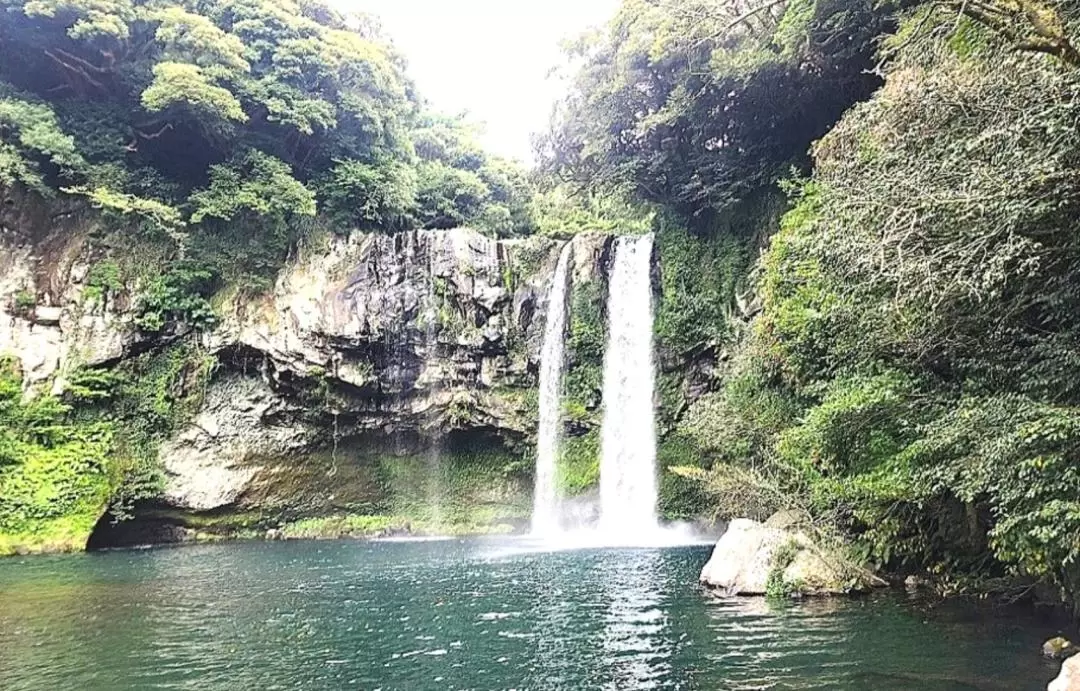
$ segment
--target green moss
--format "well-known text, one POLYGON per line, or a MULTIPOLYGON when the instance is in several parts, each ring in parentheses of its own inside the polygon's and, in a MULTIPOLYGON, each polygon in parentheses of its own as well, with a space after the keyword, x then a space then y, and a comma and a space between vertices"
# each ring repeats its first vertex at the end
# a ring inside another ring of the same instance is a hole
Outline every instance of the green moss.
POLYGON ((517 277, 510 262, 502 265, 501 274, 502 285, 507 292, 511 293, 517 288, 517 277))
POLYGON ((285 524, 280 528, 285 539, 307 539, 372 538, 398 534, 415 535, 457 535, 502 534, 512 532, 515 526, 509 523, 487 520, 482 516, 477 516, 479 522, 461 522, 447 523, 414 519, 407 516, 342 514, 330 516, 303 519, 285 524))
POLYGON ((16 362, 10 358, 0 359, 0 498, 0 554, 18 551, 66 551, 83 548, 96 520, 104 511, 119 482, 111 453, 114 437, 114 426, 106 422, 77 420, 71 414, 71 407, 55 397, 43 394, 27 399, 22 395, 22 378, 16 362))
POLYGON ((670 434, 659 442, 657 453, 657 460, 660 471, 659 482, 659 513, 666 520, 692 520, 705 516, 713 509, 712 503, 701 482, 685 472, 677 473, 672 471, 673 468, 700 468, 705 462, 698 446, 689 438, 680 434, 670 434))
POLYGON ((568 363, 564 378, 564 406, 576 413, 575 418, 583 419, 582 410, 594 414, 600 406, 602 390, 602 373, 605 333, 602 314, 603 298, 601 284, 595 280, 574 284, 572 291, 569 332, 566 346, 568 363))
POLYGON ((310 539, 348 537, 373 537, 393 531, 411 531, 411 526, 408 520, 402 517, 396 517, 376 515, 362 515, 345 514, 339 515, 297 520, 283 525, 281 529, 286 539, 310 539))
POLYGON ((539 272, 550 252, 555 245, 548 242, 541 242, 535 239, 529 239, 517 245, 510 256, 512 272, 514 276, 523 277, 535 276, 539 272))
POLYGON ((797 595, 803 592, 805 585, 799 581, 790 581, 785 578, 784 574, 787 569, 794 561, 801 549, 800 545, 794 540, 788 540, 780 545, 774 552, 766 582, 766 597, 773 599, 786 599, 797 595))
POLYGON ((98 504, 91 500, 83 507, 63 516, 38 520, 31 529, 23 532, 15 531, 0 532, 0 556, 8 556, 16 554, 54 553, 83 551, 94 527, 104 509, 104 503, 98 504))
POLYGON ((576 496, 589 491, 598 485, 600 472, 600 435, 596 428, 583 435, 569 437, 563 440, 559 462, 556 469, 556 481, 559 492, 564 496, 576 496))
POLYGON ((521 457, 501 450, 465 452, 459 451, 399 457, 384 456, 378 460, 385 498, 383 505, 387 514, 406 518, 423 528, 424 532, 452 533, 481 532, 487 527, 524 522, 531 512, 531 492, 522 475, 521 457))
POLYGON ((94 264, 90 269, 87 276, 83 297, 90 302, 104 301, 124 288, 124 283, 120 266, 115 260, 107 259, 94 264))
POLYGON ((103 451, 108 460, 103 465, 107 483, 95 515, 100 516, 106 505, 118 519, 128 517, 132 504, 138 500, 155 496, 161 489, 163 478, 157 454, 161 441, 188 421, 198 410, 216 361, 193 342, 180 341, 161 351, 148 353, 128 360, 115 370, 84 368, 73 371, 68 378, 63 400, 69 402, 68 423, 80 430, 102 430, 109 435, 103 451))
POLYGON ((656 386, 659 399, 659 404, 656 411, 656 422, 661 433, 665 433, 677 423, 687 404, 687 399, 684 393, 684 379, 685 373, 681 370, 662 370, 657 373, 656 380, 656 386))
POLYGON ((37 298, 35 294, 27 290, 19 290, 13 297, 13 306, 16 314, 25 315, 31 312, 37 306, 37 298))

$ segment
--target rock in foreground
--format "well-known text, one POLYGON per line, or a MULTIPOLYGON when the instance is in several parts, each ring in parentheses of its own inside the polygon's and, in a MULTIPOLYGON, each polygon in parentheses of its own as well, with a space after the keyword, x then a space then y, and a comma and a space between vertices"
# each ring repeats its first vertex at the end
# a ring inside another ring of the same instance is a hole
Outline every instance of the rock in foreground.
POLYGON ((747 519, 735 519, 718 542, 709 561, 701 571, 700 582, 725 596, 742 595, 837 595, 865 591, 875 585, 873 576, 864 570, 854 566, 838 555, 828 552, 817 545, 804 533, 793 528, 773 527, 774 521, 763 524, 747 519))
POLYGON ((1080 656, 1073 656, 1066 660, 1063 664, 1060 674, 1048 685, 1048 691, 1080 691, 1080 656))

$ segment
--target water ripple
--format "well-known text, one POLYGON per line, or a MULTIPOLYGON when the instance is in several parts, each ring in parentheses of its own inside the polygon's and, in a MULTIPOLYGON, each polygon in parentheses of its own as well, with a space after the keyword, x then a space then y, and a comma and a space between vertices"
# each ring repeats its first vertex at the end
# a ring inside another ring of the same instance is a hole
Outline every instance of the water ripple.
POLYGON ((1042 689, 1055 670, 1035 654, 1048 629, 1028 616, 1006 616, 977 609, 923 608, 895 596, 775 605, 760 599, 716 600, 696 587, 695 578, 709 549, 586 549, 540 553, 515 541, 449 540, 437 542, 354 543, 346 542, 242 544, 0 561, 0 687, 6 691, 166 689, 365 689, 533 689, 758 690, 762 689, 1003 690, 1042 689))

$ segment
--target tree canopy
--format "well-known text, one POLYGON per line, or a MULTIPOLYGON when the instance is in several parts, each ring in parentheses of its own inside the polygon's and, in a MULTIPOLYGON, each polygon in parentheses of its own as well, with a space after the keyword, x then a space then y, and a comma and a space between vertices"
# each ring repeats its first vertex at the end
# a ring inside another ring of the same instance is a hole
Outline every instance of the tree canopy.
POLYGON ((177 246, 176 258, 201 262, 210 272, 257 285, 274 271, 314 215, 331 219, 331 227, 390 231, 418 227, 442 228, 469 224, 502 235, 532 232, 528 179, 518 164, 489 156, 476 143, 475 130, 462 119, 431 114, 407 77, 404 61, 369 16, 345 16, 319 0, 252 0, 203 2, 3 0, 0 15, 0 184, 21 183, 47 195, 62 190, 88 196, 94 204, 150 228, 165 229, 177 246))
POLYGON ((771 0, 708 2, 701 0, 627 0, 606 30, 586 36, 569 46, 571 65, 577 69, 569 94, 556 110, 551 133, 541 147, 548 167, 575 186, 627 187, 643 198, 691 216, 724 207, 786 174, 791 165, 806 162, 807 143, 823 135, 849 105, 868 96, 879 80, 865 71, 873 65, 873 39, 883 31, 888 15, 873 2, 828 2, 804 0, 782 3, 771 0))

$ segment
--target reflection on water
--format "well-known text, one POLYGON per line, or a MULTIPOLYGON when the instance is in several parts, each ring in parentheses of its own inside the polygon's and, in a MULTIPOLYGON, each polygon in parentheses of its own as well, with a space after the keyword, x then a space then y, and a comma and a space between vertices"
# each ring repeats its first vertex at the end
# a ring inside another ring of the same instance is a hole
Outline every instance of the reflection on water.
POLYGON ((629 688, 648 689, 659 688, 663 679, 670 677, 671 640, 667 634, 667 617, 662 608, 662 553, 654 551, 626 551, 619 560, 605 560, 599 567, 604 593, 609 603, 605 619, 603 650, 612 676, 604 688, 616 690, 629 688))
POLYGON ((1056 631, 1027 615, 1007 615, 973 607, 926 607, 896 596, 772 605, 760 599, 714 600, 694 582, 709 548, 590 550, 535 552, 514 541, 452 541, 419 543, 266 543, 0 560, 0 690, 9 691, 187 689, 211 690, 282 689, 537 689, 712 689, 1041 690, 1057 670, 1037 656, 1039 643, 1056 631))

